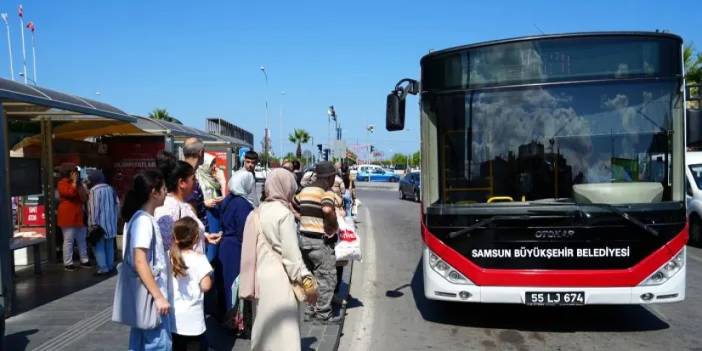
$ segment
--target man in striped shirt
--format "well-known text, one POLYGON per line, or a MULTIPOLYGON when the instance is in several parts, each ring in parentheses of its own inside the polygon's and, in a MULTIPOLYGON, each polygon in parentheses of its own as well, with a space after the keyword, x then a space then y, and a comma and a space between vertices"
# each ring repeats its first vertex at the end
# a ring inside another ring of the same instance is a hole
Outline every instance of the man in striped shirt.
POLYGON ((334 183, 336 173, 333 163, 324 161, 317 164, 315 169, 316 179, 313 183, 301 190, 296 196, 294 201, 300 212, 300 246, 303 258, 308 268, 317 280, 319 296, 315 305, 308 305, 305 312, 306 319, 320 323, 337 322, 332 316, 332 301, 337 281, 334 248, 338 226, 335 209, 335 194, 330 190, 334 183))
POLYGON ((94 246, 94 251, 98 269, 96 274, 101 275, 109 273, 114 267, 114 242, 117 232, 117 221, 119 210, 119 201, 115 191, 111 186, 105 183, 105 178, 102 172, 98 170, 91 170, 88 175, 90 187, 88 206, 88 225, 89 230, 95 226, 100 226, 104 231, 105 235, 94 246))

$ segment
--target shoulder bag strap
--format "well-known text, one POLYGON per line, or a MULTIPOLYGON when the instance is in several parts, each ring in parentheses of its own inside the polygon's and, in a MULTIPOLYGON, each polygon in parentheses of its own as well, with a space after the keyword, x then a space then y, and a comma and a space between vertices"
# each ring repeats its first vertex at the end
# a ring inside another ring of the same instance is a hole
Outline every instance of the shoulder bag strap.
POLYGON ((263 237, 263 241, 266 245, 268 249, 272 252, 272 254, 280 259, 281 265, 282 263, 282 255, 280 255, 274 250, 272 245, 267 237, 263 232, 261 219, 260 212, 260 208, 257 208, 253 211, 255 216, 257 228, 257 234, 261 237, 263 237))
POLYGON ((150 247, 151 253, 152 254, 151 261, 152 266, 153 268, 156 264, 156 260, 155 243, 157 241, 156 236, 157 235, 153 221, 151 224, 152 228, 152 238, 150 247))
POLYGON ((124 262, 134 270, 134 268, 132 262, 133 261, 132 257, 133 253, 131 249, 131 238, 130 234, 134 218, 134 214, 127 224, 127 229, 125 235, 125 248, 122 250, 125 250, 124 257, 124 262))
MULTIPOLYGON (((282 254, 278 254, 273 248, 272 244, 268 239, 263 233, 262 226, 260 219, 260 211, 255 213, 256 218, 258 223, 258 235, 265 237, 262 240, 275 257, 277 257, 279 262, 282 267, 283 261, 282 254)), ((305 300, 305 295, 306 293, 303 286, 298 282, 294 281, 288 276, 289 281, 296 299, 301 302, 305 300)), ((255 211, 260 210, 257 208, 255 211)), ((287 271, 286 274, 287 277, 287 271)))
MULTIPOLYGON (((133 251, 131 245, 131 239, 130 234, 133 222, 135 218, 134 215, 127 225, 127 230, 125 236, 126 236, 125 240, 126 240, 125 250, 127 250, 125 254, 125 263, 136 273, 136 269, 133 264, 133 251)), ((152 256, 151 258, 151 262, 155 267, 156 257, 155 248, 156 234, 155 229, 153 223, 151 223, 152 229, 152 238, 150 248, 152 256)))

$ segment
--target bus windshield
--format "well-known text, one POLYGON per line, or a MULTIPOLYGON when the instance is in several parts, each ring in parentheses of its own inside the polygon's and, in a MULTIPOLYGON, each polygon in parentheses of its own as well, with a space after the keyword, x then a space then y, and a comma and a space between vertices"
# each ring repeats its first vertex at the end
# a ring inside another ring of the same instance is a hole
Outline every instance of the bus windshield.
POLYGON ((643 203, 671 201, 672 137, 674 115, 683 107, 677 79, 630 79, 574 83, 558 83, 547 85, 499 88, 442 93, 424 92, 422 99, 425 110, 432 115, 437 127, 439 170, 439 202, 445 204, 485 203, 497 199, 513 201, 531 201, 549 199, 579 202, 598 202, 598 188, 588 189, 588 184, 600 186, 645 185, 645 190, 634 187, 623 192, 624 199, 617 199, 617 203, 643 203))

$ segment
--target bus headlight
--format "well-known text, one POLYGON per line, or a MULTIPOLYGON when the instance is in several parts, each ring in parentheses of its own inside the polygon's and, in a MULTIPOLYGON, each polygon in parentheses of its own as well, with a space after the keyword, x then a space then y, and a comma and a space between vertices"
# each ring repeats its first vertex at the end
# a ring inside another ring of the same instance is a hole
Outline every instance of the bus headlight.
POLYGON ((429 265, 433 270, 444 278, 448 281, 454 284, 471 285, 475 284, 436 255, 430 251, 429 254, 429 265))
POLYGON ((640 285, 644 286, 659 285, 664 283, 667 281, 683 268, 685 264, 685 248, 684 248, 669 261, 665 264, 642 283, 640 285))

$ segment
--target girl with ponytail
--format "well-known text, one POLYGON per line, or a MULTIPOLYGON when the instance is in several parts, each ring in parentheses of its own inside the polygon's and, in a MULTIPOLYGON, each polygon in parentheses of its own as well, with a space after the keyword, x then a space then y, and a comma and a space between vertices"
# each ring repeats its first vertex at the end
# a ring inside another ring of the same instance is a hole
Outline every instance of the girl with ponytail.
POLYGON ((204 335, 206 329, 204 317, 204 293, 211 289, 212 283, 211 274, 213 270, 206 256, 194 250, 199 240, 199 225, 195 218, 183 217, 175 222, 173 226, 173 239, 169 253, 173 274, 171 278, 174 292, 174 322, 172 326, 173 350, 203 350, 208 348, 204 335))
MULTIPOLYGON (((159 326, 153 329, 142 329, 132 326, 130 330, 129 343, 129 350, 143 350, 147 349, 160 350, 170 350, 172 342, 170 331, 171 327, 170 302, 172 298, 169 294, 169 262, 166 257, 166 252, 159 229, 154 217, 155 208, 163 205, 166 195, 166 191, 163 176, 158 170, 147 170, 141 172, 134 177, 132 187, 126 195, 122 211, 122 217, 126 223, 124 232, 123 253, 123 264, 119 269, 120 276, 134 270, 148 292, 153 297, 156 308, 161 317, 159 326)), ((116 296, 133 301, 137 299, 136 291, 121 290, 116 296)))

